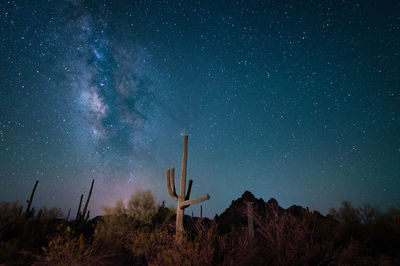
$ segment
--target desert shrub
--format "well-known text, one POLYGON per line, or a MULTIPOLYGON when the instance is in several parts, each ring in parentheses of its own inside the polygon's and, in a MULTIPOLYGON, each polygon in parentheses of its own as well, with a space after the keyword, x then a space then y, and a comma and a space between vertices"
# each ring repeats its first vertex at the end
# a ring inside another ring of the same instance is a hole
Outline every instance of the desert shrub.
POLYGON ((85 239, 82 234, 78 235, 72 231, 68 225, 61 233, 57 235, 49 241, 47 246, 43 248, 43 255, 38 258, 37 264, 54 265, 91 265, 95 264, 97 260, 92 247, 85 239))
POLYGON ((157 238, 162 237, 166 231, 165 227, 173 214, 163 205, 157 206, 156 202, 150 191, 137 191, 131 198, 126 207, 122 200, 117 200, 115 207, 102 207, 105 214, 102 220, 96 226, 94 234, 94 244, 97 248, 105 250, 110 253, 123 252, 128 252, 132 258, 145 257, 153 257, 158 246, 157 238))
POLYGON ((63 212, 58 208, 51 208, 49 209, 45 207, 42 207, 39 211, 37 215, 37 219, 44 220, 51 220, 60 219, 64 217, 63 212))
POLYGON ((333 208, 330 209, 329 214, 334 218, 340 222, 347 225, 355 225, 360 223, 360 212, 358 209, 354 208, 350 202, 346 201, 344 201, 343 203, 342 201, 342 206, 337 210, 333 208))
POLYGON ((215 247, 217 239, 216 229, 215 225, 208 227, 200 220, 195 223, 194 230, 196 232, 192 235, 186 231, 178 240, 174 234, 168 233, 165 230, 155 238, 157 240, 158 246, 155 250, 157 253, 152 256, 146 257, 146 258, 150 265, 213 265, 213 260, 215 256, 215 247))
POLYGON ((17 202, 1 202, 0 205, 0 241, 4 241, 11 237, 15 237, 15 231, 18 230, 19 225, 23 223, 25 219, 21 215, 22 209, 22 205, 17 202))
POLYGON ((132 231, 136 230, 140 230, 144 227, 152 227, 151 223, 157 212, 157 206, 154 197, 149 190, 146 191, 138 191, 132 195, 126 207, 121 199, 117 200, 115 207, 103 206, 102 208, 105 214, 102 220, 97 225, 95 229, 95 239, 98 244, 104 243, 108 245, 112 244, 116 248, 120 248, 124 246, 124 242, 126 239, 127 235, 132 234, 132 231))
POLYGON ((133 218, 127 215, 127 211, 124 204, 121 200, 117 200, 115 207, 111 207, 105 206, 102 207, 105 214, 102 218, 102 220, 97 223, 94 233, 94 240, 96 245, 100 248, 104 246, 108 247, 113 250, 117 250, 124 247, 124 242, 125 238, 129 231, 133 230, 133 226, 134 222, 133 218))
POLYGON ((375 224, 381 216, 381 214, 378 208, 369 204, 365 204, 357 208, 353 207, 351 203, 347 201, 343 201, 341 207, 337 210, 333 208, 330 209, 329 214, 334 218, 343 224, 349 226, 361 224, 375 224))
POLYGON ((128 201, 127 208, 127 215, 133 217, 137 221, 141 223, 151 223, 152 219, 156 213, 157 207, 156 202, 154 197, 149 190, 141 191, 139 190, 130 197, 132 198, 128 201))
POLYGON ((336 234, 340 240, 338 250, 340 253, 336 262, 339 264, 347 263, 352 264, 380 264, 381 262, 376 260, 388 261, 391 258, 398 257, 398 244, 400 240, 399 234, 400 216, 400 212, 393 208, 388 210, 387 214, 382 214, 377 207, 367 204, 355 208, 348 202, 343 202, 342 206, 339 210, 331 209, 330 213, 335 219, 339 221, 341 226, 337 230, 336 234), (397 222, 397 232, 396 229, 396 220, 397 222))
POLYGON ((22 212, 22 205, 17 202, 2 202, 0 205, 0 261, 5 261, 14 259, 18 261, 18 263, 22 263, 21 259, 24 260, 29 260, 24 262, 31 262, 32 255, 41 251, 40 247, 46 244, 48 240, 56 231, 56 226, 55 217, 60 214, 59 209, 43 209, 38 216, 27 218, 22 212))
POLYGON ((391 257, 386 255, 382 253, 377 253, 372 250, 368 245, 367 241, 363 240, 356 240, 352 239, 348 244, 339 250, 338 249, 338 254, 331 263, 333 265, 399 265, 400 261, 400 258, 391 257))
POLYGON ((383 218, 386 224, 393 230, 395 234, 400 235, 400 208, 398 208, 392 207, 394 208, 390 208, 384 216, 383 218))
POLYGON ((11 239, 7 240, 9 241, 0 241, 0 262, 4 262, 9 260, 13 258, 18 256, 19 251, 18 240, 15 238, 11 239))
POLYGON ((258 250, 255 246, 251 245, 250 241, 247 226, 237 230, 235 229, 228 234, 223 235, 218 237, 217 248, 215 263, 222 265, 258 265, 257 260, 256 254, 258 250))
POLYGON ((165 207, 165 202, 162 202, 162 204, 158 206, 157 210, 155 214, 152 219, 152 225, 158 228, 162 228, 169 225, 170 224, 175 222, 176 209, 169 207, 170 208, 165 207))
POLYGON ((165 234, 169 234, 166 229, 157 229, 153 230, 149 227, 139 226, 141 227, 136 226, 134 220, 130 217, 126 215, 110 215, 105 217, 103 221, 96 226, 93 243, 97 250, 101 250, 108 256, 112 256, 112 254, 120 254, 120 256, 125 256, 129 257, 128 259, 136 261, 145 260, 148 258, 154 257, 160 249, 160 239, 165 239, 165 234))
POLYGON ((149 224, 152 222, 152 218, 156 215, 158 206, 157 205, 154 197, 149 190, 142 191, 138 189, 131 197, 126 206, 121 199, 117 200, 115 207, 103 206, 102 209, 106 216, 116 216, 120 217, 125 216, 129 217, 136 222, 142 224, 149 224))
POLYGON ((0 221, 3 221, 11 217, 13 217, 20 216, 22 211, 23 206, 17 201, 15 202, 0 202, 0 221))
POLYGON ((373 206, 369 204, 364 204, 358 208, 359 220, 361 224, 369 225, 374 224, 376 224, 381 216, 381 214, 378 207, 377 206, 373 206))
POLYGON ((147 230, 143 228, 138 229, 129 231, 124 240, 125 248, 130 251, 133 257, 138 258, 145 258, 146 261, 149 262, 153 261, 153 258, 163 249, 165 244, 165 239, 169 239, 169 234, 166 228, 162 229, 151 230, 147 230))
POLYGON ((0 202, 0 240, 6 240, 10 237, 16 237, 16 231, 20 231, 19 228, 25 221, 25 217, 21 215, 22 211, 22 205, 18 202, 0 202))
POLYGON ((288 211, 280 215, 275 209, 271 209, 268 216, 263 217, 254 213, 253 218, 257 228, 256 233, 256 244, 263 252, 264 259, 267 263, 277 265, 288 265, 297 264, 305 265, 310 263, 315 264, 327 263, 335 256, 334 251, 334 236, 331 234, 327 234, 327 230, 321 226, 321 224, 312 213, 306 212, 299 217, 295 216, 288 211))
POLYGON ((106 214, 101 222, 97 224, 94 236, 94 246, 109 253, 122 253, 129 255, 131 261, 143 261, 150 265, 210 265, 213 259, 215 239, 216 235, 214 230, 215 226, 210 228, 199 222, 194 225, 194 233, 186 233, 180 240, 176 240, 172 220, 174 212, 165 207, 164 204, 157 206, 153 198, 149 192, 140 192, 132 196, 127 208, 121 200, 117 201, 115 207, 107 207, 103 208, 106 214))

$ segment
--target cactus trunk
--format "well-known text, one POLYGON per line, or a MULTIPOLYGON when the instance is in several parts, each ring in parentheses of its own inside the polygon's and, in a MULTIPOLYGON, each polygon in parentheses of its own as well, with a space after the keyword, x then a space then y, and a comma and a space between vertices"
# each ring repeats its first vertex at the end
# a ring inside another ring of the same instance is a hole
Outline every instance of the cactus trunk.
POLYGON ((83 198, 83 193, 80 198, 79 206, 77 212, 75 222, 78 223, 80 216, 82 202, 83 198))
POLYGON ((176 232, 177 236, 180 235, 182 235, 184 229, 183 225, 184 209, 180 208, 178 203, 178 206, 176 216, 176 232))
POLYGON ((83 210, 82 216, 84 219, 88 210, 88 207, 92 192, 94 184, 94 180, 93 178, 91 185, 87 200, 86 202, 83 210))
POLYGON ((252 204, 251 202, 247 202, 247 207, 248 225, 248 232, 250 245, 253 246, 254 244, 254 225, 253 216, 254 214, 252 204))
POLYGON ((30 198, 27 202, 28 203, 26 213, 25 211, 26 218, 28 218, 33 217, 35 212, 34 208, 31 209, 31 205, 33 200, 36 189, 39 182, 37 179, 36 181, 32 191, 30 198))
POLYGON ((177 201, 176 226, 176 236, 178 239, 182 235, 184 228, 183 226, 184 210, 186 208, 192 204, 198 203, 209 199, 211 197, 207 194, 202 197, 193 200, 189 200, 193 181, 189 180, 188 190, 186 194, 186 180, 187 166, 188 136, 184 135, 183 139, 184 141, 181 176, 180 183, 179 197, 176 193, 174 177, 175 170, 172 168, 166 171, 166 177, 168 194, 173 200, 177 201))

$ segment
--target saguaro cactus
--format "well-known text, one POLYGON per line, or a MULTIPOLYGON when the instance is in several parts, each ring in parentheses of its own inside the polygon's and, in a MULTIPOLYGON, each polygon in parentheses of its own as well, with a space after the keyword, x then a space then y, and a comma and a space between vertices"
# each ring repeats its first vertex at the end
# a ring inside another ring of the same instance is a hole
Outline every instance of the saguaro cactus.
POLYGON ((248 232, 250 245, 253 246, 254 244, 254 224, 253 217, 254 213, 253 209, 252 202, 247 202, 247 207, 248 225, 248 232))
POLYGON ((88 208, 88 206, 91 196, 94 184, 94 180, 93 178, 91 185, 88 197, 84 207, 82 215, 84 219, 85 217, 85 215, 89 215, 88 208))
POLYGON ((169 196, 174 200, 177 201, 176 227, 176 236, 179 237, 182 233, 184 229, 183 226, 184 209, 188 207, 192 204, 199 203, 206 200, 210 200, 210 196, 207 194, 202 197, 190 200, 189 201, 193 181, 189 179, 188 190, 185 195, 186 183, 187 161, 187 153, 188 135, 183 135, 184 144, 183 151, 182 168, 181 175, 179 197, 176 193, 175 184, 175 169, 173 168, 166 170, 166 183, 169 196))
POLYGON ((85 204, 83 211, 81 212, 82 201, 83 199, 83 194, 81 195, 78 210, 76 216, 75 223, 77 224, 83 222, 87 222, 89 218, 89 214, 90 212, 86 209, 88 209, 88 205, 90 200, 94 184, 94 180, 93 178, 91 185, 88 197, 85 204))

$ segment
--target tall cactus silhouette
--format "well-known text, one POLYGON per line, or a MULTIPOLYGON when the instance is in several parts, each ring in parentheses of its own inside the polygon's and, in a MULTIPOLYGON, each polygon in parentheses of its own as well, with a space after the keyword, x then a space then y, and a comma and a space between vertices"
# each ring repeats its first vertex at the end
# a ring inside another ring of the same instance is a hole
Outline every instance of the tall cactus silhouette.
POLYGON ((88 197, 85 204, 84 208, 82 212, 81 211, 83 196, 84 196, 83 194, 81 195, 78 209, 76 216, 75 223, 78 224, 82 222, 87 222, 89 218, 90 212, 89 210, 88 212, 88 206, 91 196, 94 184, 94 178, 91 183, 91 187, 90 188, 88 197))
POLYGON ((27 209, 25 213, 26 218, 30 218, 34 216, 35 212, 35 208, 32 208, 31 210, 31 205, 33 200, 36 189, 39 182, 40 181, 36 180, 29 200, 27 200, 28 206, 27 204, 27 209))
POLYGON ((82 215, 84 219, 85 218, 86 220, 85 216, 86 214, 86 216, 89 215, 88 206, 91 196, 94 184, 94 178, 91 183, 91 185, 88 197, 85 204, 82 215))
POLYGON ((252 204, 252 202, 247 202, 247 207, 248 225, 248 233, 250 245, 253 246, 254 244, 254 219, 253 221, 254 212, 252 204))
POLYGON ((176 194, 175 183, 175 169, 173 168, 166 170, 166 183, 169 196, 174 200, 177 201, 176 227, 176 236, 179 237, 182 235, 184 229, 183 226, 184 209, 188 207, 192 204, 199 203, 206 200, 210 200, 210 196, 207 194, 202 197, 190 200, 190 195, 193 182, 192 180, 189 180, 188 189, 185 195, 186 183, 187 161, 187 154, 188 146, 187 148, 188 140, 188 135, 184 135, 183 138, 184 144, 183 151, 182 168, 181 173, 180 188, 179 195, 176 194))

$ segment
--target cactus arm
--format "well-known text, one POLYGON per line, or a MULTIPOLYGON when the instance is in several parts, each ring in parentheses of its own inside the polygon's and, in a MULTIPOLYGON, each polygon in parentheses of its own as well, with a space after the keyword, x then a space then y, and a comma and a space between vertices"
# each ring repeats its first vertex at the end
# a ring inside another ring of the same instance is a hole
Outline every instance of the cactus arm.
POLYGON ((89 219, 90 215, 90 209, 87 213, 85 220, 86 223, 89 219))
POLYGON ((66 220, 68 222, 70 216, 71 208, 69 208, 68 214, 66 220))
POLYGON ((176 197, 178 197, 176 193, 175 182, 175 169, 173 168, 171 168, 170 177, 171 190, 176 197))
POLYGON ((175 184, 171 182, 171 171, 173 168, 171 170, 167 170, 166 172, 166 176, 167 184, 168 193, 171 199, 177 201, 178 199, 178 198, 175 192, 175 184))
POLYGON ((181 204, 181 208, 185 208, 192 204, 194 204, 202 202, 206 200, 209 200, 210 198, 210 197, 207 193, 205 196, 198 198, 190 200, 186 200, 181 204))
POLYGON ((169 169, 165 171, 166 181, 167 190, 169 195, 171 195, 171 189, 170 174, 170 169, 169 169))
POLYGON ((30 211, 29 213, 28 211, 28 217, 33 217, 35 213, 35 208, 33 207, 30 211))
POLYGON ((192 186, 193 182, 194 181, 190 179, 189 181, 187 194, 186 195, 185 200, 189 200, 192 186))

